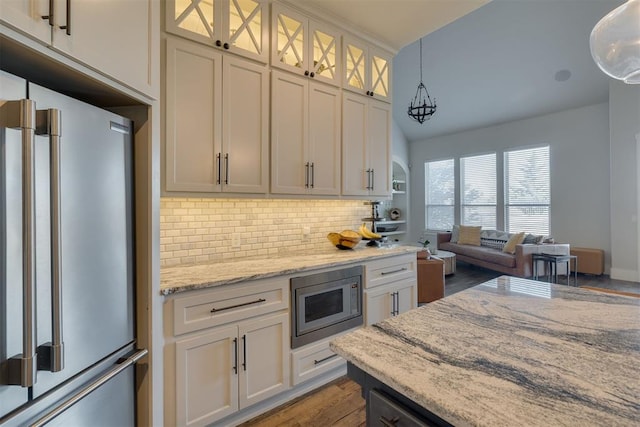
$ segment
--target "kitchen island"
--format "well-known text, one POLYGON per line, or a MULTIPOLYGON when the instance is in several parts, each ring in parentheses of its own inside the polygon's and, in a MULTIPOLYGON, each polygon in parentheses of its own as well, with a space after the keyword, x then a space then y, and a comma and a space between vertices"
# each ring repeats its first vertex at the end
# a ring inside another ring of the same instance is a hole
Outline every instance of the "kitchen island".
POLYGON ((330 348, 349 362, 354 379, 359 382, 368 379, 363 387, 366 392, 376 384, 407 401, 421 415, 431 418, 430 422, 460 426, 479 426, 640 425, 640 299, 614 295, 506 276, 502 276, 446 298, 335 339, 330 348))

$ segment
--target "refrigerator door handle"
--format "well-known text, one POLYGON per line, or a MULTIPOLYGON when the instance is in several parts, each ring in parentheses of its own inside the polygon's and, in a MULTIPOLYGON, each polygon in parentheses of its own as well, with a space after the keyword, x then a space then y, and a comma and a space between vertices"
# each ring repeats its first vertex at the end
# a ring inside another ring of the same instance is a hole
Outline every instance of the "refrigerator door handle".
POLYGON ((5 383, 9 385, 19 385, 23 387, 30 387, 35 384, 37 362, 35 330, 36 326, 35 299, 36 295, 35 288, 35 184, 34 174, 35 154, 35 129, 36 107, 34 100, 23 99, 12 101, 0 101, 0 127, 5 128, 21 129, 22 157, 22 235, 23 257, 22 292, 22 348, 22 353, 7 360, 6 367, 5 383))
POLYGON ((89 384, 64 402, 32 424, 31 427, 39 427, 46 424, 67 410, 94 391, 112 379, 130 366, 136 363, 142 358, 148 354, 148 349, 141 349, 129 357, 118 360, 118 364, 110 370, 89 384))
POLYGON ((61 117, 61 111, 57 109, 49 109, 47 110, 37 110, 36 115, 36 135, 49 135, 50 149, 50 208, 51 230, 50 235, 51 257, 51 304, 52 328, 51 341, 37 347, 38 361, 37 366, 38 370, 57 372, 62 370, 64 366, 64 347, 62 329, 62 291, 61 260, 61 232, 60 157, 61 117))

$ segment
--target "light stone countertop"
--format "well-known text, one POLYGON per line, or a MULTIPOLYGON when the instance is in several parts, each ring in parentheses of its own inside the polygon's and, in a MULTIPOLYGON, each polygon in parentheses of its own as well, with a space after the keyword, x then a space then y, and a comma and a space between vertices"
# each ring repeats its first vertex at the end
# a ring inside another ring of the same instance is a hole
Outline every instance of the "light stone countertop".
POLYGON ((325 245, 312 253, 290 254, 283 256, 264 258, 250 258, 226 262, 186 265, 161 268, 160 291, 162 295, 168 295, 179 292, 218 286, 265 278, 297 273, 320 268, 334 267, 393 256, 418 252, 422 248, 415 246, 392 245, 388 247, 375 248, 366 246, 365 242, 361 242, 354 250, 340 250, 329 245, 325 245))
POLYGON ((640 426, 640 299, 505 276, 495 279, 395 317, 335 339, 330 345, 333 350, 356 366, 451 424, 458 426, 640 426))

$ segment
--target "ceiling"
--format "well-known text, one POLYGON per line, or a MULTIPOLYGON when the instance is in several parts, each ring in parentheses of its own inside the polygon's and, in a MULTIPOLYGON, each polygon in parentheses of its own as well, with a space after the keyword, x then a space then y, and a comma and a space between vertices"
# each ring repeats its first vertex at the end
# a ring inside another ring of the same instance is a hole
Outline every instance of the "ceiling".
POLYGON ((433 137, 550 113, 606 101, 608 97, 608 77, 601 72, 592 60, 589 49, 589 35, 594 25, 611 10, 622 4, 625 0, 494 0, 490 2, 458 0, 437 1, 427 0, 296 0, 331 15, 339 16, 381 40, 388 46, 399 50, 393 62, 393 117, 409 142, 422 141, 433 137), (423 40, 423 81, 438 107, 436 114, 422 125, 408 118, 406 111, 420 80, 419 37, 426 34, 423 40))

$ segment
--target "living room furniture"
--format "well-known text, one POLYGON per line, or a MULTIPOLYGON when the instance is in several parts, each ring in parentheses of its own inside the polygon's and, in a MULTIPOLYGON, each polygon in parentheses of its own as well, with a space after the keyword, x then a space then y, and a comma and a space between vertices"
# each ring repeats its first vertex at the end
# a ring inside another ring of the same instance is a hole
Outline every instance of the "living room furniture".
POLYGON ((576 247, 571 247, 570 254, 579 257, 580 261, 579 267, 574 269, 578 272, 586 274, 602 275, 604 272, 604 251, 601 249, 576 247))
POLYGON ((418 259, 417 264, 418 292, 418 303, 428 303, 444 297, 445 276, 445 262, 441 259, 434 257, 427 259, 418 259))
POLYGON ((545 269, 550 283, 553 277, 553 283, 558 284, 558 267, 560 263, 566 264, 567 285, 570 285, 571 269, 571 261, 574 261, 574 286, 578 286, 577 281, 577 272, 578 260, 576 255, 561 255, 542 253, 538 253, 536 254, 532 254, 533 272, 533 278, 538 281, 538 263, 541 262, 549 268, 545 269))
POLYGON ((456 271, 456 254, 452 252, 441 250, 439 250, 431 256, 437 258, 444 260, 444 270, 445 270, 444 274, 447 275, 454 274, 456 271))
MULTIPOLYGON (((482 245, 478 246, 465 244, 454 243, 450 243, 452 232, 437 232, 438 252, 445 250, 456 254, 457 260, 504 273, 509 275, 526 278, 533 276, 531 256, 532 254, 541 252, 564 255, 569 255, 570 251, 570 244, 516 244, 514 254, 503 252, 501 248, 482 245)), ((563 273, 562 268, 558 273, 563 273)))

